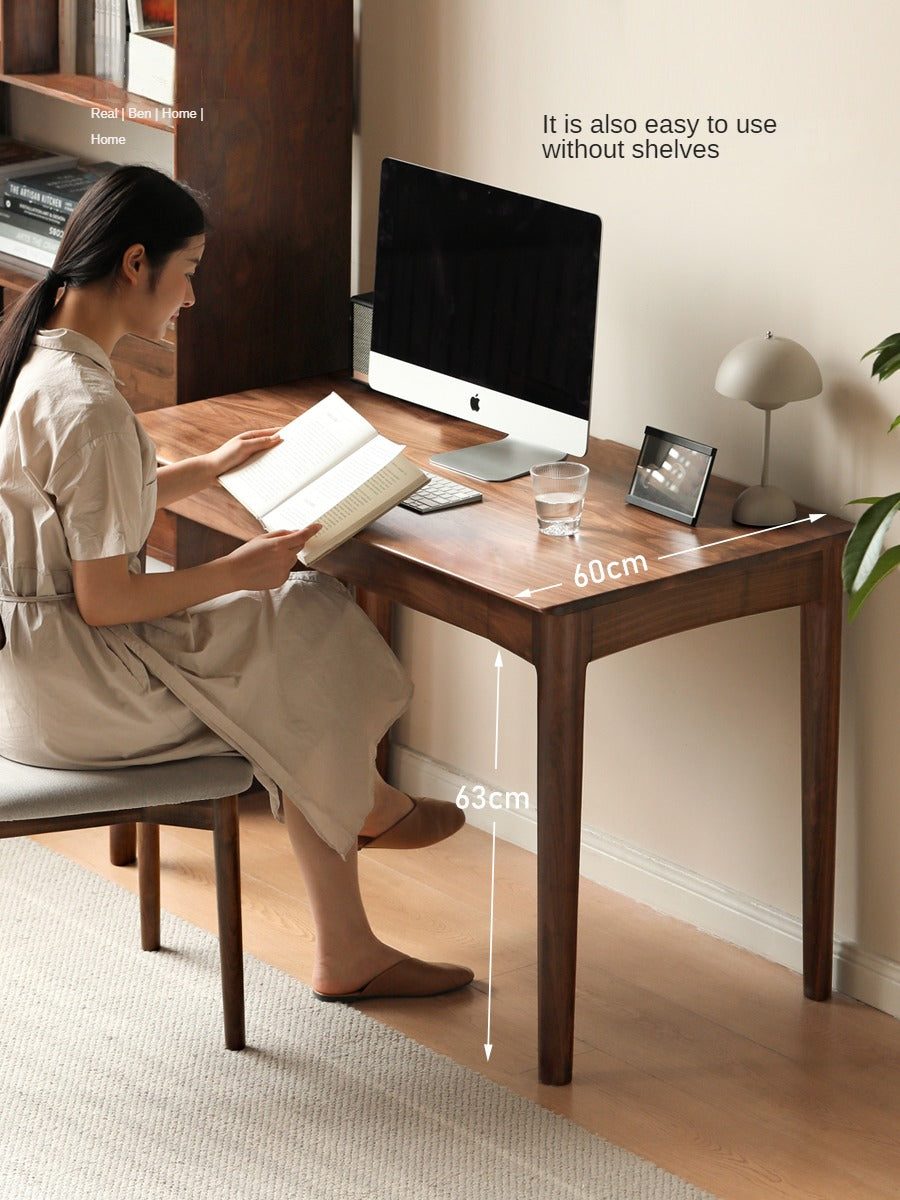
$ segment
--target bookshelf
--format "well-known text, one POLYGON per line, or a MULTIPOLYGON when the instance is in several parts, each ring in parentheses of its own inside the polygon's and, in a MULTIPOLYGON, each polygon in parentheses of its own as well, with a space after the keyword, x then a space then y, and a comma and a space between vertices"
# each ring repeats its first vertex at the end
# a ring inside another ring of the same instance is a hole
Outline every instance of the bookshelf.
MULTIPOLYGON (((202 111, 202 119, 140 120, 172 136, 175 175, 204 195, 212 230, 197 282, 198 305, 182 314, 168 343, 150 343, 131 338, 121 345, 115 363, 133 407, 140 410, 286 382, 346 367, 350 261, 352 94, 352 0, 294 0, 289 4, 268 5, 256 0, 177 0, 175 109, 202 111)), ((43 94, 66 104, 109 110, 159 107, 103 80, 58 73, 58 0, 0 0, 0 132, 16 133, 10 125, 10 92, 43 94)), ((41 268, 0 255, 0 284, 5 298, 17 294, 43 273, 41 268)), ((106 158, 101 146, 65 146, 85 160, 106 158)), ((105 135, 114 122, 97 120, 98 132, 105 135)))

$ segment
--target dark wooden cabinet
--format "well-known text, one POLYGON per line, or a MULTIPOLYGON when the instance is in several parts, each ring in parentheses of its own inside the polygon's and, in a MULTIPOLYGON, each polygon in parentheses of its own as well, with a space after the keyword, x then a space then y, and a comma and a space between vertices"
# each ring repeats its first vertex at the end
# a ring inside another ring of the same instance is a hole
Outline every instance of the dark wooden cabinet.
MULTIPOLYGON (((197 281, 198 304, 180 317, 171 344, 142 343, 136 338, 121 346, 116 365, 133 405, 142 409, 280 383, 346 367, 350 261, 352 94, 352 0, 296 0, 272 5, 255 0, 177 0, 175 110, 202 111, 202 119, 139 120, 172 132, 175 174, 202 195, 212 224, 207 250, 197 281)), ((9 131, 9 88, 31 89, 70 104, 109 109, 161 107, 96 78, 58 74, 58 0, 0 0, 0 75, 3 129, 9 131)), ((0 256, 0 284, 7 300, 41 275, 42 269, 0 256)), ((85 159, 102 159, 97 147, 67 147, 85 159)))

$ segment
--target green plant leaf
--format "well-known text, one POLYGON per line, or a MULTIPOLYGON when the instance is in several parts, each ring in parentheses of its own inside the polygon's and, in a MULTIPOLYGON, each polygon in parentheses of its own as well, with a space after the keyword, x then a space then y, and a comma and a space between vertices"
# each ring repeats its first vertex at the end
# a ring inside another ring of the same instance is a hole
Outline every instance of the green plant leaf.
MULTIPOLYGON (((847 502, 854 504, 866 504, 870 506, 851 534, 845 547, 842 562, 842 580, 844 588, 850 597, 849 620, 853 621, 873 588, 900 565, 900 546, 883 551, 884 540, 888 529, 900 505, 900 492, 889 496, 861 498, 847 502)), ((883 381, 900 369, 900 332, 890 335, 863 355, 863 360, 871 355, 875 355, 871 373, 883 381)), ((889 427, 889 433, 900 426, 899 414, 889 427)))
POLYGON ((876 353, 889 346, 895 344, 900 345, 900 333, 895 333, 885 338, 877 345, 863 354, 863 359, 871 354, 876 353))
POLYGON ((883 354, 878 356, 873 363, 872 368, 872 375, 878 377, 881 382, 888 378, 900 368, 900 352, 891 352, 885 351, 883 354))
POLYGON ((845 591, 852 597, 864 587, 869 576, 873 573, 882 554, 884 539, 895 513, 900 506, 900 492, 878 499, 863 515, 851 534, 844 551, 842 566, 842 579, 845 591))
POLYGON ((877 356, 872 365, 872 375, 877 376, 882 380, 887 378, 900 368, 900 332, 889 336, 862 356, 863 360, 871 355, 877 356))
POLYGON ((900 564, 900 546, 895 546, 882 554, 860 588, 851 596, 848 612, 849 621, 852 622, 858 614, 864 602, 876 585, 880 582, 900 564))

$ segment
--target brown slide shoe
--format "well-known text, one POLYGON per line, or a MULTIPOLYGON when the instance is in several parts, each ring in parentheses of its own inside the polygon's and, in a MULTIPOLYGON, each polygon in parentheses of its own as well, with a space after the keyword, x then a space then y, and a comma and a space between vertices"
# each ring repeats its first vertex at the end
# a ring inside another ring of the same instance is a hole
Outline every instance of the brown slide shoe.
POLYGON ((468 968, 451 964, 427 962, 405 955, 401 960, 377 975, 357 991, 342 994, 314 993, 318 999, 331 1002, 354 1002, 362 1000, 380 998, 406 998, 434 996, 458 989, 470 983, 475 974, 468 968))
POLYGON ((425 847, 441 841, 458 831, 465 822, 465 813, 453 802, 424 798, 412 798, 413 808, 392 826, 380 834, 372 837, 358 836, 357 849, 408 849, 425 847))

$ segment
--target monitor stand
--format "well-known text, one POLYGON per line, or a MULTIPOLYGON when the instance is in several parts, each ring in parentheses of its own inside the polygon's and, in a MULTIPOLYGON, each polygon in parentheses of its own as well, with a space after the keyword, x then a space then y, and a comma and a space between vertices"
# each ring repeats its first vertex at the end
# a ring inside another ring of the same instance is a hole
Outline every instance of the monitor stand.
POLYGON ((429 459, 432 464, 481 481, 505 481, 527 474, 534 464, 560 461, 566 458, 566 452, 543 446, 528 444, 508 436, 501 439, 435 455, 429 459))

